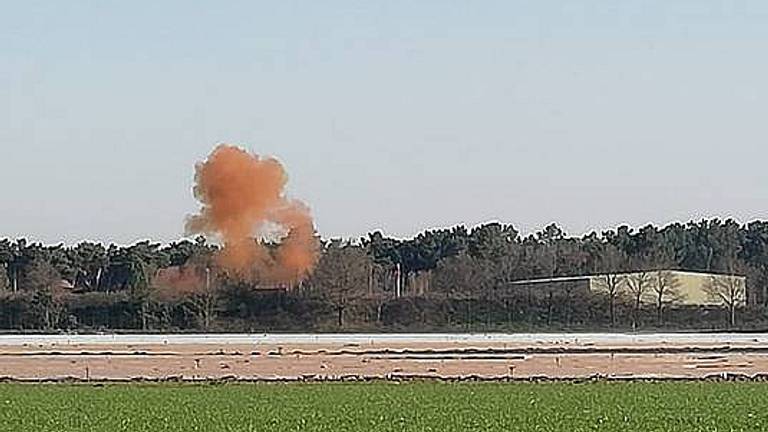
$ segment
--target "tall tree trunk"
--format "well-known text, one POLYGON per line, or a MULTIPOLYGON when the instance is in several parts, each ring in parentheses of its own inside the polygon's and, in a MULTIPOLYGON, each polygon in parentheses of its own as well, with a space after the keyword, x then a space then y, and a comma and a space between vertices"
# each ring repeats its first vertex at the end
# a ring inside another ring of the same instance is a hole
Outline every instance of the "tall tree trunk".
POLYGON ((210 330, 213 314, 213 299, 211 295, 206 294, 203 300, 203 327, 206 332, 210 330))
POLYGON ((471 331, 471 300, 467 299, 466 304, 466 317, 467 329, 471 331))
POLYGON ((635 295, 634 303, 632 324, 633 330, 637 328, 638 326, 640 305, 641 303, 640 295, 639 293, 635 295))
POLYGON ((339 328, 342 328, 344 323, 343 319, 344 311, 344 307, 337 307, 337 324, 339 328))
POLYGON ((139 309, 140 317, 141 328, 143 331, 147 329, 146 303, 142 301, 142 302, 139 309))
POLYGON ((657 315, 657 326, 659 327, 663 326, 663 308, 661 304, 658 304, 656 309, 657 315))
POLYGON ((526 309, 527 313, 526 313, 529 324, 531 324, 533 320, 533 308, 532 289, 528 286, 527 293, 527 300, 526 309))
POLYGON ((735 328, 736 322, 736 305, 733 301, 729 307, 729 314, 730 326, 731 328, 735 328))
POLYGON ((505 298, 505 305, 507 321, 507 326, 511 326, 512 320, 512 316, 513 312, 511 307, 511 303, 509 298, 505 298))
POLYGON ((485 295, 485 326, 487 331, 490 327, 491 321, 491 300, 489 295, 485 295))
POLYGON ((656 308, 657 310, 657 325, 662 327, 663 323, 663 291, 658 292, 656 308))
POLYGON ((615 327, 615 294, 610 292, 609 297, 609 309, 610 323, 611 327, 615 327))
POLYGON ((374 269, 373 264, 369 264, 369 269, 367 281, 367 291, 368 295, 372 295, 373 291, 373 290, 374 269))
POLYGON ((547 298, 547 324, 548 328, 551 325, 553 305, 553 292, 549 291, 547 298))
POLYGON ((98 271, 97 269, 97 272, 95 280, 95 285, 94 289, 98 291, 100 290, 101 284, 102 270, 103 272, 102 267, 99 267, 98 271))

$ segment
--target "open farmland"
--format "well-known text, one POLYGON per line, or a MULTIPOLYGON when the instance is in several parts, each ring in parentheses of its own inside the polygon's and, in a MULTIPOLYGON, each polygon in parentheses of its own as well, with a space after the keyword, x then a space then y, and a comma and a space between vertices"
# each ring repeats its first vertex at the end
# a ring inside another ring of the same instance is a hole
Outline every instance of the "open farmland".
POLYGON ((567 432, 590 431, 762 431, 768 429, 768 393, 765 386, 757 383, 713 382, 657 383, 465 383, 459 384, 422 382, 418 383, 318 384, 144 385, 116 384, 99 387, 87 385, 38 385, 0 384, 0 430, 17 432, 102 431, 309 431, 538 431, 567 432))
POLYGON ((391 379, 395 380, 432 378, 448 380, 470 378, 497 380, 540 378, 567 379, 597 376, 620 379, 653 378, 697 379, 724 374, 764 378, 768 372, 768 337, 763 334, 381 334, 281 334, 233 335, 78 335, 0 336, 0 378, 13 381, 95 381, 166 380, 198 381, 223 379, 252 381, 297 380, 391 379))

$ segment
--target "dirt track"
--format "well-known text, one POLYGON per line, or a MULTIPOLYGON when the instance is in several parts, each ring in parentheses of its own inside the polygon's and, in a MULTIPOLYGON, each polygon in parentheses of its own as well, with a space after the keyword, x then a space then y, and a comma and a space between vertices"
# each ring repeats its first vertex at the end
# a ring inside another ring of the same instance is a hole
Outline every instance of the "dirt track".
POLYGON ((0 377, 23 380, 72 378, 86 380, 166 379, 170 377, 193 380, 233 377, 243 379, 330 379, 348 376, 385 378, 403 376, 515 378, 535 377, 574 378, 598 375, 612 377, 692 378, 725 373, 752 375, 768 373, 768 335, 602 335, 415 335, 383 336, 361 335, 285 335, 169 336, 157 335, 64 337, 43 336, 32 337, 0 336, 0 377))

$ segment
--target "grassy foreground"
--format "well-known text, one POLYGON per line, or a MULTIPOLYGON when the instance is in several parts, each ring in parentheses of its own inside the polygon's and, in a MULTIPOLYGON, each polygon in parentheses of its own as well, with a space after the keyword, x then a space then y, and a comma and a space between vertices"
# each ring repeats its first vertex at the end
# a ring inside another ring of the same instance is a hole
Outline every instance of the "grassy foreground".
POLYGON ((768 431, 768 385, 756 383, 693 383, 596 383, 580 384, 558 383, 532 384, 477 383, 455 384, 436 383, 193 385, 110 385, 103 387, 80 385, 0 385, 0 431, 31 432, 56 431, 185 431, 500 431, 689 431, 768 431))

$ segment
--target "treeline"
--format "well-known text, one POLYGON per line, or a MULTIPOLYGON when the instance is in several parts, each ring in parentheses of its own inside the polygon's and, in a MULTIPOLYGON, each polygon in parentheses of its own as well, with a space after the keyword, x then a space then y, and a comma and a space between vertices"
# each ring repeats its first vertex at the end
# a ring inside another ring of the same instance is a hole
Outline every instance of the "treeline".
POLYGON ((127 246, 83 242, 74 246, 31 244, 22 240, 0 240, 0 329, 20 331, 104 331, 315 331, 319 330, 502 331, 559 329, 654 328, 677 329, 764 328, 768 278, 768 222, 758 221, 743 225, 731 220, 715 219, 660 227, 649 225, 636 230, 626 226, 580 237, 569 236, 554 223, 532 235, 522 236, 511 224, 489 223, 469 229, 463 226, 426 231, 410 239, 395 239, 376 231, 359 240, 324 240, 319 262, 311 276, 295 283, 278 285, 239 280, 218 269, 214 261, 218 248, 201 237, 163 245, 146 241, 127 246), (645 304, 627 288, 608 294, 601 292, 534 292, 517 289, 513 281, 590 274, 614 274, 675 269, 747 276, 748 306, 738 310, 721 307, 693 307, 676 304, 674 298, 663 299, 664 313, 659 305, 645 304))

